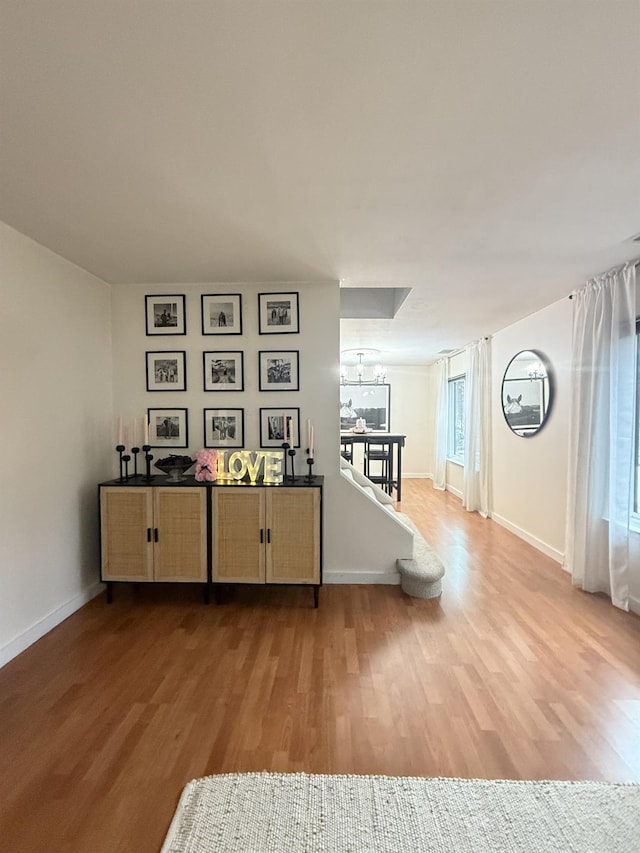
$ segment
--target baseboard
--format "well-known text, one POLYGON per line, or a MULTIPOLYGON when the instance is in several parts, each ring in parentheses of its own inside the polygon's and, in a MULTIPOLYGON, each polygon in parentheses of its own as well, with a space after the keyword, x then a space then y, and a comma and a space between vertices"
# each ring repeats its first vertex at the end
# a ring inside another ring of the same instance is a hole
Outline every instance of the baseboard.
POLYGON ((640 599, 630 596, 629 599, 629 607, 630 611, 640 616, 640 599))
POLYGON ((402 479, 433 479, 433 475, 429 473, 402 473, 402 479))
POLYGON ((21 653, 92 599, 101 593, 105 589, 104 584, 98 581, 77 595, 53 610, 29 628, 0 648, 0 668, 21 653))
POLYGON ((564 554, 533 535, 494 512, 491 517, 495 521, 500 525, 528 543, 561 565, 563 564, 564 554))
POLYGON ((396 585, 400 584, 400 574, 394 571, 386 572, 364 572, 356 570, 342 570, 338 571, 325 571, 323 574, 323 584, 375 584, 396 585))
POLYGON ((454 487, 447 483, 446 487, 446 491, 448 491, 461 500, 462 500, 463 496, 463 492, 460 490, 454 487))

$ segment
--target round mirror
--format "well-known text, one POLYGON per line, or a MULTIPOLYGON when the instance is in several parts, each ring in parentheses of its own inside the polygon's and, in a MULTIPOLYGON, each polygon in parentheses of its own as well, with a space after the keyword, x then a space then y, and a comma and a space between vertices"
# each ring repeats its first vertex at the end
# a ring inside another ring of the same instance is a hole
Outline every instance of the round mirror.
POLYGON ((550 413, 553 390, 550 366, 546 358, 539 352, 532 350, 526 350, 518 353, 511 359, 504 374, 502 384, 502 406, 505 419, 511 430, 516 434, 523 437, 532 437, 541 429, 550 413))

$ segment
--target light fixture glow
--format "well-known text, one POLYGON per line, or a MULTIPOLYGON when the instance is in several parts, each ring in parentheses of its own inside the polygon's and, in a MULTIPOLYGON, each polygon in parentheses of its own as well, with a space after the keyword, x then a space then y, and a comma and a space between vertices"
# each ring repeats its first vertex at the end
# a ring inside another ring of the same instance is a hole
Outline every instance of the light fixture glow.
MULTIPOLYGON (((341 364, 340 375, 341 384, 375 385, 385 383, 386 379, 386 368, 380 364, 374 365, 372 378, 365 378, 366 372, 366 366, 363 361, 367 352, 363 350, 356 352, 357 360, 355 367, 355 379, 349 379, 349 369, 345 364, 341 364)), ((377 354, 377 351, 368 351, 373 354, 377 354)))
POLYGON ((531 365, 531 366, 528 370, 528 376, 531 381, 545 379, 547 376, 547 374, 543 364, 539 361, 537 361, 531 365))

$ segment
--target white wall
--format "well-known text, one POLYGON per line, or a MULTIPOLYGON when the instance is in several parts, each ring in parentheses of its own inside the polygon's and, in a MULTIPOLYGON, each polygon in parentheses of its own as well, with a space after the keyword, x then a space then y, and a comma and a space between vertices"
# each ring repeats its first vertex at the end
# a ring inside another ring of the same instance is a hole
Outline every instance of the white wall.
POLYGON ((32 643, 100 590, 97 511, 97 483, 110 471, 110 427, 112 419, 110 319, 109 286, 0 222, 0 288, 4 318, 0 346, 0 396, 3 414, 0 438, 4 449, 0 508, 0 666, 32 643))
POLYGON ((389 514, 374 500, 360 493, 353 483, 339 476, 333 492, 337 511, 332 514, 331 533, 331 544, 335 543, 336 554, 331 563, 331 567, 325 574, 326 581, 332 583, 371 583, 396 584, 401 581, 396 566, 396 559, 413 557, 413 533, 407 529, 403 523, 389 514))
POLYGON ((563 559, 566 514, 569 414, 571 391, 570 376, 572 326, 571 300, 565 298, 495 334, 492 340, 492 411, 493 433, 492 451, 493 465, 493 518, 558 561, 563 559), (538 350, 547 357, 553 371, 554 397, 551 413, 542 430, 531 438, 518 437, 509 428, 504 418, 501 405, 501 388, 504 372, 511 358, 522 350, 538 350))
POLYGON ((391 432, 405 434, 406 442, 403 450, 402 465, 404 477, 417 477, 432 476, 431 461, 433 457, 433 430, 431 425, 433 418, 431 396, 431 375, 428 366, 392 366, 387 368, 387 380, 390 384, 391 416, 391 432))

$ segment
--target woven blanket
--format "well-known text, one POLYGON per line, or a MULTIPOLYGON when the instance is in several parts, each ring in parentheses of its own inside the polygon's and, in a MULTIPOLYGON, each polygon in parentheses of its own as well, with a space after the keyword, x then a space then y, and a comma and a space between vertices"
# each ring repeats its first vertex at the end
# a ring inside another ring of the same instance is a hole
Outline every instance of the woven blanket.
POLYGON ((531 782, 402 777, 252 773, 212 776, 194 780, 185 787, 161 853, 315 853, 320 850, 329 853, 402 853, 412 851, 447 853, 640 853, 640 785, 591 782, 531 782))

